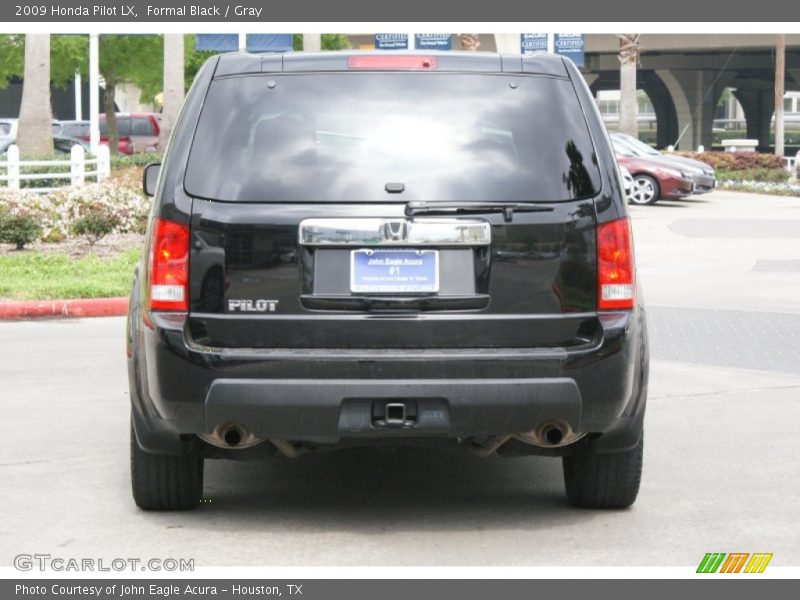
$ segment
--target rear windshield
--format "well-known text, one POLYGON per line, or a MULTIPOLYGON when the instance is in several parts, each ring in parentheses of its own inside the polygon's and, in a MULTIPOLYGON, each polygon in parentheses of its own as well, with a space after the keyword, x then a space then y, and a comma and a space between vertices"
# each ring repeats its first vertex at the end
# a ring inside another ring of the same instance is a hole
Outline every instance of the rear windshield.
MULTIPOLYGON (((126 117, 116 117, 117 132, 118 136, 131 136, 131 119, 126 117)), ((108 136, 108 128, 106 118, 102 118, 99 122, 100 136, 108 136)))
POLYGON ((441 73, 352 73, 237 77, 212 81, 196 130, 186 172, 185 187, 190 195, 224 201, 406 201, 410 200, 557 201, 592 196, 599 190, 600 178, 587 125, 570 81, 546 77, 441 73), (402 184, 403 193, 387 193, 387 184, 402 184))
POLYGON ((89 123, 62 123, 59 132, 61 135, 71 137, 89 137, 89 123))

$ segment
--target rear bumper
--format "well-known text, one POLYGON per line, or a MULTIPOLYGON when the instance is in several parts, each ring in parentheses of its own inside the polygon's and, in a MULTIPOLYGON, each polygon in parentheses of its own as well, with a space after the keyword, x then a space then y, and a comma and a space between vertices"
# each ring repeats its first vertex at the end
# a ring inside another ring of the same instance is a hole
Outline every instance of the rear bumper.
POLYGON ((219 423, 234 422, 243 423, 258 437, 334 443, 342 438, 369 437, 487 436, 515 431, 532 431, 545 422, 556 420, 567 424, 575 431, 581 427, 581 397, 577 385, 570 378, 542 379, 416 380, 254 380, 224 379, 214 381, 205 399, 205 429, 211 432, 219 423), (388 424, 384 420, 387 402, 404 407, 404 417, 388 424))
POLYGON ((647 372, 647 345, 643 310, 600 315, 597 338, 576 348, 423 350, 218 350, 193 346, 184 328, 154 317, 150 327, 142 326, 135 309, 131 317, 130 385, 137 437, 142 448, 155 452, 180 453, 181 435, 211 432, 219 424, 233 421, 243 425, 258 437, 332 444, 350 438, 443 437, 475 437, 529 432, 550 421, 561 421, 577 432, 607 434, 620 445, 638 441, 646 394, 647 372), (414 418, 401 425, 381 426, 374 414, 387 402, 402 402, 414 412, 414 418))

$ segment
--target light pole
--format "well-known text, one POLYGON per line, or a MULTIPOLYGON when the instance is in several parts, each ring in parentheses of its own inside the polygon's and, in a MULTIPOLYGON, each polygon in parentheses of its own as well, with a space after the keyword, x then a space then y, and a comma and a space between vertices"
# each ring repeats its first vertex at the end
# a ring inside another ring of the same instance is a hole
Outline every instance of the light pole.
POLYGON ((785 83, 785 34, 777 34, 776 39, 775 92, 774 96, 775 106, 775 155, 783 158, 784 152, 784 105, 785 83))

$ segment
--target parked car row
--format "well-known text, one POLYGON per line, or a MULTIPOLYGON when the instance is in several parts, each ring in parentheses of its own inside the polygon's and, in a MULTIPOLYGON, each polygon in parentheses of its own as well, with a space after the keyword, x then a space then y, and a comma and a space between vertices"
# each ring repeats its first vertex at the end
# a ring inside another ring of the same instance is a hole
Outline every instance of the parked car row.
MULTIPOLYGON (((145 152, 155 152, 159 151, 160 115, 153 113, 119 113, 116 115, 118 138, 118 152, 127 155, 145 152)), ((72 145, 79 143, 86 145, 90 137, 90 124, 88 120, 53 120, 52 129, 56 153, 68 153, 72 145)), ((10 145, 16 142, 18 123, 18 119, 6 118, 0 120, 0 152, 5 152, 10 145)), ((108 145, 108 128, 105 114, 101 114, 99 120, 100 144, 108 145)))
MULTIPOLYGON (((87 152, 89 147, 87 142, 83 140, 73 136, 66 132, 56 132, 56 128, 57 120, 53 122, 54 129, 53 142, 55 154, 69 154, 74 145, 81 145, 87 152)), ((18 119, 0 119, 0 155, 7 153, 9 147, 17 142, 18 119)))
MULTIPOLYGON (((118 138, 118 152, 127 155, 145 152, 157 152, 159 148, 160 122, 160 115, 153 113, 116 113, 116 119, 118 138)), ((89 141, 89 120, 67 120, 54 122, 53 133, 82 139, 89 141)), ((100 144, 108 145, 108 128, 105 114, 101 114, 99 118, 100 144)))
POLYGON ((681 199, 693 194, 700 194, 712 191, 716 185, 714 169, 708 164, 685 157, 669 154, 664 154, 633 137, 625 134, 613 133, 610 137, 624 180, 626 171, 630 179, 630 191, 626 190, 630 203, 642 205, 652 204, 661 199, 681 199))

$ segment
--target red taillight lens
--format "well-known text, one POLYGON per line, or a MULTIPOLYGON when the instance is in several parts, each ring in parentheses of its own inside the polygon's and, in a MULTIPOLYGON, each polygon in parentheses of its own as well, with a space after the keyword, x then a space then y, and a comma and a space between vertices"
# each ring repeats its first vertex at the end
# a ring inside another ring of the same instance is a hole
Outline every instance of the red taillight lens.
POLYGON ((436 57, 430 56, 404 55, 393 56, 391 55, 381 56, 371 55, 359 56, 348 56, 347 65, 349 69, 382 70, 435 70, 438 66, 438 61, 436 57))
POLYGON ((152 227, 149 261, 149 305, 151 310, 168 311, 188 311, 188 278, 189 226, 156 217, 152 227))
POLYGON ((629 218, 622 218, 611 222, 600 224, 596 227, 597 239, 598 310, 632 309, 634 305, 635 285, 635 272, 632 239, 629 218))

